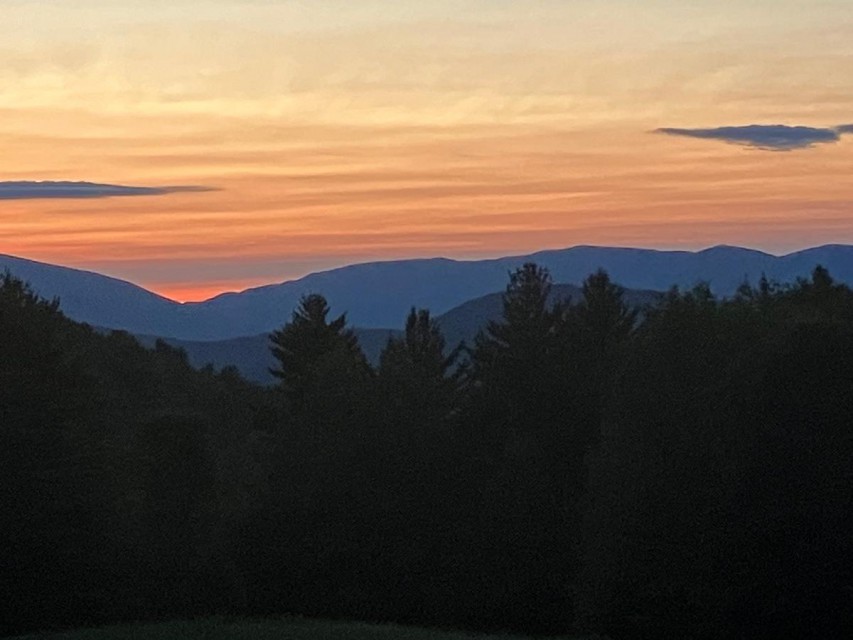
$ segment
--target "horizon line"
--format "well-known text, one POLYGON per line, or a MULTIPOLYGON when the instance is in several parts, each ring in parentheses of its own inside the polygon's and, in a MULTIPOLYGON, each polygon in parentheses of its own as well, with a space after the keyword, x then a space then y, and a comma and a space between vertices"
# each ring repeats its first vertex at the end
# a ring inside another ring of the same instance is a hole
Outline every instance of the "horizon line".
POLYGON ((381 259, 347 263, 308 273, 288 280, 274 281, 237 290, 224 290, 209 297, 197 300, 179 300, 157 292, 133 281, 91 269, 31 259, 11 254, 0 253, 0 258, 4 258, 32 263, 44 266, 69 270, 105 278, 138 288, 152 295, 172 303, 183 306, 201 305, 226 296, 238 295, 249 292, 296 282, 313 275, 335 272, 354 267, 398 262, 403 263, 438 261, 446 261, 459 263, 490 262, 509 260, 580 249, 600 249, 655 252, 660 253, 681 253, 698 254, 717 249, 732 249, 759 253, 776 258, 783 258, 813 250, 831 247, 853 247, 853 243, 829 243, 805 247, 792 251, 776 253, 744 246, 721 243, 697 249, 664 249, 652 247, 581 244, 558 248, 537 250, 532 252, 476 258, 452 258, 444 256, 381 259))

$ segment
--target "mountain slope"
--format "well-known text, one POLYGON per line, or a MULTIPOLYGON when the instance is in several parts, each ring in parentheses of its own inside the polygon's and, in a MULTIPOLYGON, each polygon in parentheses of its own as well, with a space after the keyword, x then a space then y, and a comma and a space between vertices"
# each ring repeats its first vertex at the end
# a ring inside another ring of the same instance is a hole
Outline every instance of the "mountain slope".
POLYGON ((674 285, 689 287, 706 280, 717 294, 730 295, 745 280, 755 283, 762 274, 784 283, 806 275, 819 263, 827 267, 836 279, 853 285, 853 246, 827 245, 779 257, 753 250, 722 246, 697 252, 579 246, 573 248, 483 261, 457 261, 441 258, 359 264, 310 275, 294 281, 225 294, 203 302, 178 304, 127 283, 95 274, 0 255, 0 269, 6 268, 30 282, 38 293, 48 297, 60 296, 63 310, 73 319, 141 334, 168 336, 186 340, 221 340, 266 333, 286 322, 303 294, 320 293, 328 298, 333 313, 347 312, 350 324, 365 328, 399 327, 412 306, 428 308, 438 316, 472 299, 503 289, 510 271, 530 260, 550 269, 554 282, 577 284, 597 268, 605 268, 614 280, 629 289, 664 290, 674 285))
POLYGON ((47 299, 59 297, 62 311, 73 320, 97 326, 124 329, 139 333, 155 333, 169 335, 190 330, 192 318, 183 311, 180 304, 151 292, 131 283, 92 272, 47 264, 0 254, 0 272, 7 270, 17 277, 29 283, 38 294, 47 299))

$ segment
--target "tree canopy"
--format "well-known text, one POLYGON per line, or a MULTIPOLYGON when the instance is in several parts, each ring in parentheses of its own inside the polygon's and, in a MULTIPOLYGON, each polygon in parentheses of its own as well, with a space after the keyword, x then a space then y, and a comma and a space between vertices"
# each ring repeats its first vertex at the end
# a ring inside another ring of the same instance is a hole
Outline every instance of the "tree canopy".
POLYGON ((403 331, 389 340, 375 369, 366 361, 345 315, 333 317, 323 296, 309 294, 270 340, 279 384, 272 389, 250 385, 233 370, 191 369, 185 353, 162 342, 146 350, 128 333, 97 331, 64 318, 59 301, 43 300, 10 274, 0 276, 0 588, 0 634, 122 621, 219 615, 296 615, 405 622, 439 627, 633 638, 844 637, 853 613, 853 510, 853 293, 821 267, 797 282, 745 284, 733 298, 720 299, 705 285, 668 292, 647 309, 628 306, 623 291, 601 270, 587 277, 578 300, 554 301, 548 271, 530 263, 509 274, 501 319, 487 326, 469 350, 447 344, 429 310, 412 308, 403 331))

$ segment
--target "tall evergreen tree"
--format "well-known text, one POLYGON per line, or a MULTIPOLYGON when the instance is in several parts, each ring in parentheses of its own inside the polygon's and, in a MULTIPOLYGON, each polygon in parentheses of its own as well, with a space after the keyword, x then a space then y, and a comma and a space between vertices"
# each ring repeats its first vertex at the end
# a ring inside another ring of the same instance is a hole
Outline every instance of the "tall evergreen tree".
POLYGON ((503 298, 503 315, 501 321, 492 321, 478 335, 470 355, 469 382, 473 412, 472 422, 480 426, 484 440, 507 452, 515 450, 517 455, 527 455, 551 446, 546 443, 559 422, 564 422, 564 408, 558 397, 561 388, 560 371, 563 366, 559 338, 564 315, 564 305, 550 302, 551 278, 548 271, 532 263, 527 263, 512 273, 503 298))
POLYGON ((558 339, 564 315, 563 305, 551 303, 551 277, 547 270, 529 262, 512 273, 503 300, 503 316, 500 322, 491 322, 477 338, 471 356, 471 401, 467 421, 479 439, 492 486, 482 496, 481 525, 488 539, 482 540, 483 553, 488 555, 496 570, 487 577, 502 589, 515 593, 513 600, 495 600, 492 615, 500 619, 500 608, 523 606, 527 625, 541 631, 552 631, 570 616, 567 587, 568 566, 571 562, 571 541, 566 524, 572 496, 564 440, 572 419, 568 413, 559 372, 563 366, 558 339))
POLYGON ((404 337, 391 337, 380 355, 378 378, 383 394, 383 402, 395 418, 404 420, 410 424, 415 416, 417 422, 431 423, 445 419, 454 409, 457 399, 459 375, 453 368, 461 351, 461 345, 446 354, 445 340, 437 323, 427 310, 412 309, 407 318, 404 337))
POLYGON ((345 383, 348 376, 366 375, 368 364, 359 346, 354 332, 346 327, 346 313, 331 321, 327 319, 330 310, 326 299, 317 293, 302 297, 299 307, 293 312, 291 321, 270 335, 271 350, 279 365, 269 371, 281 381, 281 387, 296 410, 304 406, 308 395, 322 392, 334 393, 335 389, 328 386, 334 377, 345 383))
MULTIPOLYGON (((547 374, 548 363, 555 353, 556 330, 562 316, 562 305, 550 304, 551 278, 548 270, 531 263, 527 263, 510 274, 510 281, 503 296, 503 315, 501 321, 491 321, 484 332, 477 335, 472 353, 472 377, 482 385, 499 387, 522 386, 538 386, 537 382, 547 374)), ((501 396, 509 389, 500 389, 501 396)))
POLYGON ((611 353, 614 347, 625 341, 630 335, 636 324, 638 311, 628 306, 624 300, 624 289, 611 281, 606 271, 600 269, 585 279, 582 288, 582 298, 578 304, 571 309, 571 314, 583 332, 584 341, 602 357, 611 353))
POLYGON ((565 320, 560 327, 560 348, 563 353, 561 378, 566 382, 565 394, 572 397, 577 421, 573 428, 572 446, 580 455, 599 438, 603 410, 610 390, 621 349, 632 335, 637 322, 638 311, 628 306, 624 300, 624 290, 611 281, 607 273, 600 269, 583 281, 581 301, 565 310, 565 320))

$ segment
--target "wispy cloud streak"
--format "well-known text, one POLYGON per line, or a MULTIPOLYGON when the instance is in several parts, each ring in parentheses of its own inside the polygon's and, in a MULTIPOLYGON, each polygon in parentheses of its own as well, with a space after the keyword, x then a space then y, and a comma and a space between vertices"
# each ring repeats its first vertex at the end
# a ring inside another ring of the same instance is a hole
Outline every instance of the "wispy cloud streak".
POLYGON ((143 196, 159 196, 183 192, 200 192, 215 190, 209 187, 199 186, 159 186, 149 187, 103 184, 88 182, 50 181, 0 181, 0 200, 47 199, 74 199, 143 196))

